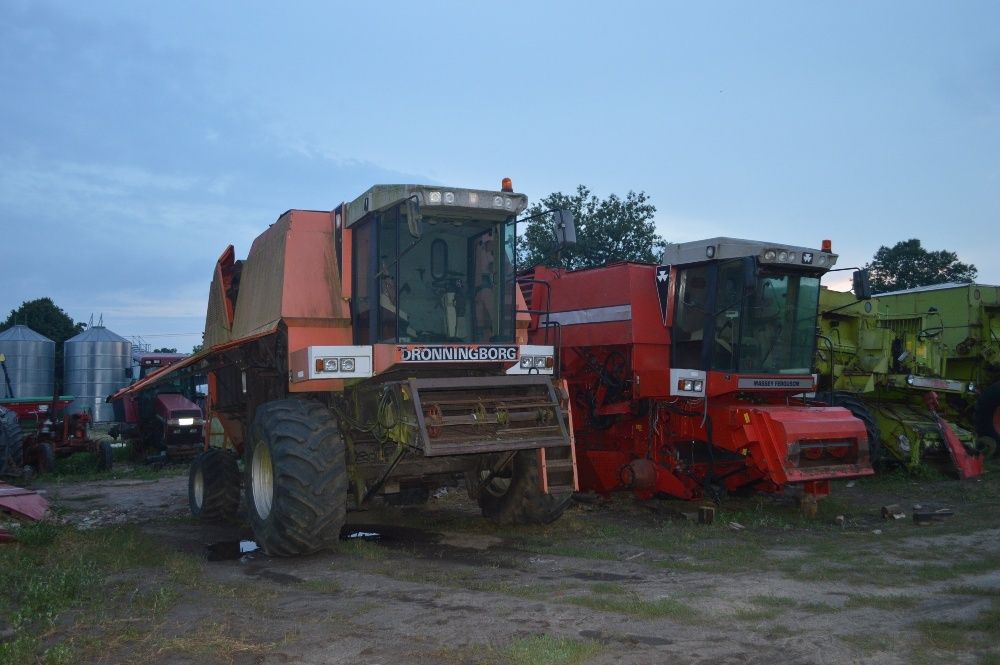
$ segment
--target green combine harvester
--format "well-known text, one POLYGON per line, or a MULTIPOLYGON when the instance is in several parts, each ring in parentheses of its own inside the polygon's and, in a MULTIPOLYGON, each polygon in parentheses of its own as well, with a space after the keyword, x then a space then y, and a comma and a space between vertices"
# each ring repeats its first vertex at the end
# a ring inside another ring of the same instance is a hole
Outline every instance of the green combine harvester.
POLYGON ((823 288, 820 299, 819 342, 817 346, 818 398, 844 406, 867 423, 870 439, 881 443, 880 457, 883 462, 897 462, 912 470, 929 458, 949 458, 964 478, 981 473, 982 459, 995 453, 1000 436, 1000 287, 975 284, 944 284, 882 294, 862 302, 852 294, 823 288), (959 445, 948 445, 952 436, 959 445))

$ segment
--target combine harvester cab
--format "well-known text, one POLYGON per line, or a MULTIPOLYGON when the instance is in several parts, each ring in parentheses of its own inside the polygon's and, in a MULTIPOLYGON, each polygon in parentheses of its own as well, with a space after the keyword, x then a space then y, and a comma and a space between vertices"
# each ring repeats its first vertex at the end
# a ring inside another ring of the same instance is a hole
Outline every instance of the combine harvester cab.
POLYGON ((821 335, 817 356, 822 398, 844 405, 868 422, 872 437, 880 441, 881 459, 915 469, 928 459, 952 463, 962 478, 981 475, 983 459, 996 450, 1000 416, 1000 287, 972 284, 945 284, 882 294, 867 302, 858 302, 852 294, 824 289, 821 295, 819 326, 821 335))
MULTIPOLYGON (((505 181, 500 191, 405 185, 380 185, 329 212, 289 210, 255 240, 245 261, 238 260, 231 245, 217 263, 209 297, 203 351, 113 396, 117 401, 187 373, 207 374, 206 450, 192 462, 189 494, 193 514, 206 519, 234 517, 239 501, 238 458, 242 457, 249 520, 260 546, 271 555, 295 555, 327 548, 338 540, 348 502, 360 507, 379 494, 391 501, 426 498, 429 490, 461 477, 486 517, 505 523, 547 523, 559 517, 577 486, 567 389, 555 377, 553 345, 528 345, 525 303, 514 276, 515 220, 528 201, 505 181)), ((557 212, 560 230, 572 229, 572 218, 557 212)))
POLYGON ((660 494, 686 499, 743 491, 779 492, 789 486, 800 486, 808 496, 826 496, 831 479, 872 475, 865 425, 844 408, 813 406, 803 396, 815 388, 811 372, 820 277, 837 261, 832 252, 724 238, 668 246, 661 266, 626 263, 576 271, 537 268, 522 281, 530 289, 532 342, 557 344, 562 375, 570 384, 581 488, 602 493, 628 488, 644 499, 660 494))

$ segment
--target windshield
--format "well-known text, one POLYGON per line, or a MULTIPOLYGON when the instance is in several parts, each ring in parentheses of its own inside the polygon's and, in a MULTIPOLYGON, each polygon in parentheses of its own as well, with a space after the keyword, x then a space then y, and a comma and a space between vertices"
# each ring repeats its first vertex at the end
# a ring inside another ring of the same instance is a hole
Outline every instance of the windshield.
POLYGON ((355 232, 356 280, 356 338, 359 343, 390 342, 509 343, 514 340, 513 219, 502 222, 462 217, 423 215, 421 236, 415 239, 408 231, 405 206, 398 206, 365 223, 355 232))
POLYGON ((818 276, 754 270, 754 258, 748 257, 720 263, 697 266, 679 271, 677 307, 673 332, 672 364, 676 367, 713 370, 737 373, 809 373, 814 349, 820 280, 818 276), (746 288, 748 278, 753 280, 752 288, 746 288), (712 345, 702 344, 705 339, 712 340, 712 345))

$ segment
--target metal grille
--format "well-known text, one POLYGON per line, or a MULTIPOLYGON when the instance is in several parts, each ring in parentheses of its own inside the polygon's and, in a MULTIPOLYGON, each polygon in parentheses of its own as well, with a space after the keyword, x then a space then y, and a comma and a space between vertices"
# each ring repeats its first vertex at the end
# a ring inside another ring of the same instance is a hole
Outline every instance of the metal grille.
POLYGON ((410 379, 408 385, 418 419, 421 445, 426 456, 493 452, 569 445, 569 439, 563 414, 549 378, 543 376, 442 379, 410 379))

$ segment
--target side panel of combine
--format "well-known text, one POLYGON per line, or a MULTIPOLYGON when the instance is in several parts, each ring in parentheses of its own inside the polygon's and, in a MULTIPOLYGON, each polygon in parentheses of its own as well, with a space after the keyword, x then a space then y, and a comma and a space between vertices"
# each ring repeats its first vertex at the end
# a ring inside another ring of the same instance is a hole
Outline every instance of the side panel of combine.
MULTIPOLYGON (((661 493, 688 499, 723 490, 778 491, 792 483, 817 496, 827 493, 830 479, 871 474, 865 426, 845 409, 787 405, 790 393, 770 393, 764 388, 747 399, 736 376, 699 373, 698 390, 707 397, 695 399, 672 397, 670 354, 672 332, 664 323, 668 299, 658 292, 654 265, 619 264, 600 268, 570 272, 539 268, 531 275, 533 312, 532 335, 533 341, 555 326, 560 340, 560 363, 571 392, 581 488, 603 493, 626 488, 645 498, 661 493)), ((787 382, 783 377, 756 376, 744 380, 762 386, 787 382)))
POLYGON ((819 324, 821 336, 816 355, 821 384, 818 397, 832 403, 847 402, 866 411, 879 437, 883 461, 897 462, 912 470, 928 459, 953 464, 965 474, 982 463, 974 460, 980 450, 995 448, 994 438, 974 421, 975 406, 1000 374, 1000 365, 990 359, 1000 347, 1000 338, 993 338, 989 331, 995 318, 1000 324, 1000 310, 991 304, 996 301, 998 288, 979 285, 943 285, 882 294, 867 302, 857 302, 852 294, 826 290, 821 295, 819 324))

